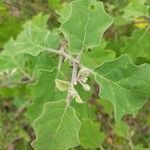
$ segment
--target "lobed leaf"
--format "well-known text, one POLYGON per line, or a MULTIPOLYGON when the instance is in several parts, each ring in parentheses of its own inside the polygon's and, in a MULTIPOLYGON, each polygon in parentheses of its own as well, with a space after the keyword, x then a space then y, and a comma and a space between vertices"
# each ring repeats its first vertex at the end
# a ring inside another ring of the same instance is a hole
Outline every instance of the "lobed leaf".
POLYGON ((61 9, 56 11, 56 12, 59 16, 58 21, 61 23, 65 23, 70 17, 71 10, 71 6, 70 3, 64 3, 62 8, 61 9))
POLYGON ((122 52, 128 54, 129 54, 133 61, 136 61, 136 59, 141 57, 146 59, 149 60, 150 60, 150 46, 149 42, 150 32, 147 30, 135 30, 130 38, 126 38, 125 41, 125 46, 121 49, 123 49, 122 52))
POLYGON ((104 42, 103 41, 101 46, 91 50, 85 52, 83 56, 82 54, 81 62, 82 64, 91 69, 95 69, 97 67, 101 64, 107 61, 113 60, 116 56, 115 52, 111 50, 107 50, 106 47, 106 43, 104 42))
POLYGON ((67 15, 68 20, 65 20, 65 22, 63 18, 63 24, 62 22, 61 28, 63 32, 67 38, 69 43, 69 51, 74 54, 76 54, 80 52, 85 49, 97 47, 101 44, 100 43, 103 34, 106 30, 112 23, 112 18, 105 12, 103 4, 100 2, 95 1, 97 0, 76 0, 78 1, 73 1, 70 5, 70 13, 69 11, 70 16, 67 15))
POLYGON ((46 15, 39 14, 33 18, 33 20, 27 22, 24 26, 24 28, 22 32, 17 36, 16 40, 15 40, 12 38, 5 44, 4 49, 0 55, 0 71, 10 70, 16 67, 19 71, 24 72, 22 73, 26 72, 24 68, 25 64, 25 59, 23 58, 28 57, 22 54, 28 54, 33 56, 37 56, 38 55, 42 52, 49 48, 58 48, 59 44, 59 37, 57 33, 53 33, 47 29, 47 24, 48 16, 46 15))
POLYGON ((135 115, 138 111, 140 107, 142 107, 146 100, 150 99, 150 65, 146 64, 139 66, 135 66, 131 61, 127 55, 122 55, 122 56, 115 60, 110 62, 105 63, 98 68, 96 70, 96 80, 99 84, 101 88, 99 95, 100 97, 109 101, 113 104, 114 108, 115 117, 116 121, 120 120, 123 115, 128 114, 133 114, 135 115))
POLYGON ((66 102, 62 101, 58 101, 56 102, 49 102, 44 105, 43 113, 39 118, 34 121, 33 126, 35 130, 36 134, 36 139, 33 143, 33 147, 37 150, 49 149, 50 150, 67 150, 70 148, 72 148, 79 145, 79 139, 78 134, 80 127, 80 122, 75 113, 75 111, 72 107, 67 105, 66 102))
POLYGON ((130 21, 142 16, 148 16, 149 14, 149 9, 148 5, 144 4, 146 3, 146 0, 132 0, 124 9, 123 19, 124 17, 125 19, 130 21))
POLYGON ((66 93, 62 92, 59 91, 56 87, 55 83, 55 79, 57 74, 57 70, 50 71, 42 70, 39 72, 39 76, 37 81, 38 82, 31 86, 32 92, 34 96, 34 99, 33 104, 32 104, 29 106, 27 115, 29 119, 31 122, 37 118, 41 115, 43 109, 43 105, 47 102, 58 100, 63 98, 66 97, 66 93))
POLYGON ((24 28, 22 32, 18 35, 16 40, 10 39, 7 43, 4 48, 6 53, 9 55, 11 55, 15 56, 21 53, 29 54, 35 56, 37 56, 40 52, 45 51, 49 48, 53 48, 57 49, 59 46, 59 37, 57 34, 57 33, 52 32, 47 29, 47 25, 46 25, 48 17, 47 16, 43 16, 40 14, 33 18, 33 20, 27 22, 24 26, 24 28))

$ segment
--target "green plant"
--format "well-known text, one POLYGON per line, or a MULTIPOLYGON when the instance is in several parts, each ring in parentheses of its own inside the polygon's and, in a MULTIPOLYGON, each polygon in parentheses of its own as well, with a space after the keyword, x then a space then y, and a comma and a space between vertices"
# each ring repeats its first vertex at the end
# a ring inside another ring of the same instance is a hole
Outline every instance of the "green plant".
POLYGON ((40 14, 33 18, 33 20, 27 22, 24 26, 23 30, 16 39, 10 39, 6 44, 3 51, 0 56, 1 87, 8 85, 9 86, 13 86, 13 84, 30 84, 29 88, 31 89, 34 98, 33 103, 28 109, 27 116, 33 125, 36 135, 36 139, 32 144, 33 147, 38 150, 48 149, 53 150, 64 150, 81 145, 86 148, 96 148, 101 146, 101 144, 105 137, 103 132, 97 133, 99 129, 99 125, 95 122, 96 118, 92 117, 93 110, 88 107, 86 100, 89 96, 92 89, 92 84, 96 81, 99 86, 99 97, 112 103, 114 107, 114 113, 115 119, 118 123, 125 114, 131 114, 136 115, 138 111, 150 97, 150 67, 147 63, 140 66, 134 65, 128 55, 122 55, 115 60, 115 54, 112 50, 105 51, 106 41, 102 39, 103 34, 113 22, 113 20, 104 10, 103 3, 92 0, 78 0, 65 5, 58 13, 60 16, 59 21, 61 25, 59 29, 48 30, 47 21, 49 16, 40 14), (95 136, 97 140, 91 141, 92 136, 95 136), (89 136, 87 130, 93 130, 89 136))

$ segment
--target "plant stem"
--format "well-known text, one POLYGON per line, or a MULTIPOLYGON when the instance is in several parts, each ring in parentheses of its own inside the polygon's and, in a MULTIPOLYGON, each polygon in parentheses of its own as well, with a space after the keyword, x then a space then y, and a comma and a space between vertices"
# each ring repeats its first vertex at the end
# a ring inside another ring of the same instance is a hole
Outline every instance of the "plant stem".
POLYGON ((134 148, 133 143, 131 138, 128 139, 128 145, 129 143, 130 150, 133 150, 134 148))
POLYGON ((130 150, 133 150, 134 149, 133 140, 132 142, 132 137, 134 133, 134 130, 133 130, 129 133, 128 137, 127 137, 130 150))
MULTIPOLYGON (((76 85, 77 78, 78 64, 75 60, 73 63, 72 75, 71 82, 71 86, 74 88, 75 83, 76 85)), ((72 97, 72 95, 70 89, 68 91, 68 95, 66 100, 68 105, 69 104, 70 104, 72 97)), ((78 57, 77 58, 78 60, 78 57)))
POLYGON ((62 44, 60 49, 60 53, 58 66, 57 68, 58 70, 58 74, 61 70, 61 69, 63 61, 63 57, 62 53, 63 53, 65 48, 63 44, 62 44))
POLYGON ((56 50, 54 49, 49 48, 45 50, 49 51, 48 52, 60 55, 62 53, 58 50, 56 50))
MULTIPOLYGON (((71 83, 70 81, 71 85, 72 90, 73 89, 75 84, 76 84, 77 80, 77 77, 78 67, 81 68, 87 68, 87 67, 81 64, 80 61, 81 56, 82 56, 83 51, 82 49, 81 54, 80 52, 76 58, 75 58, 71 55, 63 50, 63 51, 61 50, 47 49, 48 52, 53 53, 57 55, 63 56, 63 57, 67 59, 73 64, 72 74, 71 83)), ((72 99, 73 95, 71 88, 70 90, 69 88, 68 93, 66 100, 68 105, 69 105, 72 99)), ((58 72, 62 63, 62 59, 61 56, 59 60, 58 70, 58 72)), ((93 70, 92 70, 88 68, 91 73, 93 73, 93 70)))
MULTIPOLYGON (((77 56, 77 58, 75 58, 71 55, 68 53, 64 51, 63 52, 61 51, 56 50, 52 49, 45 49, 49 52, 57 55, 62 55, 63 57, 67 59, 73 64, 75 63, 79 65, 78 66, 79 68, 83 68, 83 67, 87 68, 86 66, 82 65, 79 61, 80 58, 82 53, 77 56)), ((88 68, 90 72, 92 73, 94 71, 88 68)))
POLYGON ((0 84, 0 88, 10 87, 11 86, 22 85, 26 85, 33 82, 33 78, 32 80, 29 80, 25 82, 21 81, 15 82, 9 82, 0 84))
POLYGON ((73 67, 72 76, 71 83, 73 86, 76 82, 77 78, 77 74, 78 64, 75 62, 73 62, 73 67))

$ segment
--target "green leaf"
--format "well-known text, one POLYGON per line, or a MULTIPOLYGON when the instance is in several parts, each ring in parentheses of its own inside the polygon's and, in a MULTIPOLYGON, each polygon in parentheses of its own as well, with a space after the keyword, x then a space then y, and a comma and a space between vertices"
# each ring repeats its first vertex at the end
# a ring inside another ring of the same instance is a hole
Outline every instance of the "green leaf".
POLYGON ((122 51, 122 52, 130 55, 133 61, 137 61, 135 60, 140 57, 144 58, 148 60, 150 60, 150 46, 149 42, 150 32, 147 30, 135 30, 130 38, 126 38, 125 40, 125 44, 126 44, 122 51))
POLYGON ((53 33, 46 28, 47 27, 46 23, 48 18, 47 16, 43 16, 40 14, 33 18, 33 20, 27 22, 24 26, 24 30, 18 35, 16 40, 10 39, 8 43, 6 44, 4 48, 6 53, 9 55, 11 55, 15 56, 21 53, 24 53, 29 54, 35 56, 37 56, 40 52, 45 51, 49 48, 53 48, 57 49, 59 46, 59 37, 56 32, 55 34, 53 31, 53 33))
POLYGON ((60 6, 60 0, 48 0, 49 6, 50 8, 54 9, 58 9, 60 6))
POLYGON ((105 136, 106 135, 102 132, 100 132, 100 127, 99 123, 96 123, 88 119, 89 120, 82 120, 82 123, 81 128, 79 133, 80 141, 81 146, 85 149, 94 149, 99 148, 104 140, 105 136))
POLYGON ((72 107, 67 105, 66 102, 62 101, 57 101, 59 102, 49 102, 44 105, 43 113, 39 118, 34 121, 33 126, 35 130, 36 135, 36 139, 33 143, 33 147, 37 150, 42 150, 46 149, 51 150, 67 150, 70 148, 75 147, 79 145, 79 139, 78 134, 80 127, 80 122, 75 113, 75 111, 72 107))
POLYGON ((128 138, 129 136, 129 129, 130 129, 128 125, 124 122, 122 121, 120 121, 116 123, 114 127, 114 131, 117 135, 121 137, 128 138))
POLYGON ((109 114, 110 115, 114 114, 113 113, 113 108, 112 103, 106 100, 100 99, 98 100, 98 104, 100 104, 103 108, 105 113, 109 114))
POLYGON ((6 44, 4 48, 5 49, 0 55, 0 71, 10 70, 16 68, 25 75, 25 71, 26 72, 24 67, 25 65, 25 59, 23 58, 28 57, 22 54, 29 54, 35 56, 37 56, 40 52, 44 51, 48 48, 57 48, 59 45, 59 38, 57 34, 53 33, 46 29, 47 28, 47 24, 46 24, 48 17, 48 16, 40 14, 36 16, 35 16, 32 21, 28 21, 24 26, 24 30, 20 33, 15 41, 12 39, 9 40, 6 44))
POLYGON ((0 1, 0 12, 2 12, 6 10, 7 10, 6 5, 4 5, 3 1, 0 1))
POLYGON ((57 67, 58 63, 58 58, 56 56, 52 56, 50 53, 50 55, 47 53, 40 53, 37 57, 31 56, 32 57, 32 61, 35 57, 35 62, 33 68, 32 72, 33 70, 35 74, 39 74, 38 73, 40 70, 51 71, 55 69, 57 67))
POLYGON ((99 96, 104 99, 109 101, 113 104, 114 108, 115 117, 116 121, 119 121, 123 115, 128 114, 132 114, 136 115, 136 114, 141 106, 142 107, 146 100, 150 99, 150 65, 146 64, 139 66, 135 66, 127 55, 123 55, 115 60, 110 62, 105 63, 98 68, 96 70, 97 74, 94 76, 96 76, 96 80, 100 85, 101 89, 99 93, 99 96))
POLYGON ((61 80, 59 79, 55 79, 55 83, 57 88, 61 91, 65 91, 69 89, 71 86, 70 82, 61 80))
POLYGON ((150 148, 144 148, 144 147, 143 143, 138 143, 140 144, 134 145, 133 150, 148 150, 150 148))
POLYGON ((106 42, 102 42, 102 45, 99 47, 85 52, 83 56, 82 54, 81 63, 87 67, 89 67, 91 69, 95 69, 97 67, 101 64, 107 61, 112 60, 115 58, 115 52, 106 49, 106 42))
POLYGON ((92 94, 92 90, 88 91, 88 92, 84 90, 83 86, 80 84, 78 84, 75 88, 75 89, 78 93, 83 101, 85 101, 85 102, 89 100, 91 97, 93 93, 92 94))
POLYGON ((49 18, 49 15, 44 15, 41 13, 37 14, 39 15, 34 16, 32 20, 28 21, 27 22, 24 26, 24 28, 28 26, 28 24, 31 24, 31 26, 41 28, 47 28, 48 27, 47 22, 49 18))
POLYGON ((124 8, 124 12, 123 16, 125 19, 130 21, 135 19, 141 16, 148 16, 149 14, 149 6, 145 4, 146 0, 133 0, 124 8))
POLYGON ((95 121, 97 120, 96 115, 96 110, 95 106, 91 105, 87 102, 82 103, 84 104, 75 103, 77 102, 72 102, 72 105, 75 110, 76 110, 77 116, 78 116, 80 120, 86 119, 87 121, 89 119, 95 121))
POLYGON ((64 3, 61 9, 57 10, 56 12, 59 16, 58 21, 61 23, 65 23, 70 17, 71 10, 71 6, 70 3, 64 3))
MULTIPOLYGON (((21 54, 14 57, 15 56, 10 56, 4 53, 3 53, 1 54, 0 55, 0 71, 3 75, 5 73, 3 72, 8 72, 6 76, 7 76, 6 80, 8 80, 5 82, 20 82, 23 76, 24 77, 30 78, 28 74, 26 72, 26 62, 28 58, 26 55, 21 54)), ((4 79, 3 81, 5 81, 4 79)))
POLYGON ((14 59, 10 57, 7 55, 2 55, 0 52, 0 70, 1 72, 7 70, 7 69, 10 70, 16 67, 16 59, 18 61, 20 57, 15 57, 14 59))
POLYGON ((37 83, 34 84, 36 85, 32 85, 31 88, 32 92, 34 96, 34 101, 32 105, 28 108, 27 116, 31 122, 35 119, 41 114, 43 109, 43 105, 47 102, 54 101, 56 100, 57 101, 61 99, 66 97, 66 93, 62 92, 61 92, 56 88, 55 84, 55 80, 57 72, 57 70, 49 71, 45 71, 43 70, 39 72, 39 75, 37 83))
MULTIPOLYGON (((14 17, 8 17, 8 18, 3 20, 2 23, 0 20, 0 48, 4 47, 3 46, 12 36, 15 37, 18 35, 21 30, 22 28, 21 29, 23 21, 19 19, 17 19, 14 17)), ((1 12, 1 8, 0 6, 0 10, 1 12)))
POLYGON ((69 19, 67 14, 67 16, 68 20, 63 23, 61 27, 61 28, 63 32, 67 38, 69 43, 69 51, 74 54, 76 54, 80 52, 85 49, 97 47, 101 44, 100 43, 103 34, 106 30, 112 23, 112 18, 105 12, 103 4, 100 2, 95 1, 97 0, 77 0, 79 1, 74 1, 71 3, 70 14, 69 12, 70 16, 69 19))

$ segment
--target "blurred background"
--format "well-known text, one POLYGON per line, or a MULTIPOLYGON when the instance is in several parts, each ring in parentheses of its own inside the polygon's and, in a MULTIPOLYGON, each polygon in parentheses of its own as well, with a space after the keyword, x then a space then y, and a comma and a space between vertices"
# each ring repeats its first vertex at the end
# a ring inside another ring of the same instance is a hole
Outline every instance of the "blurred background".
MULTIPOLYGON (((145 63, 150 63, 150 33, 149 29, 150 25, 150 0, 102 0, 106 10, 114 19, 114 23, 104 35, 104 42, 102 46, 103 49, 112 51, 115 58, 125 53, 129 54, 135 64, 138 65, 145 63), (136 57, 135 48, 142 52, 142 49, 146 49, 146 54, 139 53, 141 54, 136 57), (134 49, 130 50, 134 42, 135 44, 134 49), (138 44, 142 42, 142 47, 138 44)), ((103 146, 93 148, 89 148, 88 145, 81 145, 73 150, 85 150, 87 149, 92 150, 96 149, 117 150, 150 150, 150 102, 148 102, 144 105, 135 118, 129 115, 125 116, 120 124, 115 123, 113 113, 113 107, 109 102, 101 100, 102 101, 97 102, 97 88, 94 86, 95 90, 88 99, 89 103, 94 111, 94 116, 99 124, 102 132, 104 133, 104 137, 101 142, 103 146)), ((0 150, 32 150, 30 143, 35 139, 35 135, 31 125, 26 116, 26 110, 32 99, 30 95, 30 90, 23 85, 9 87, 2 83, 5 81, 0 77, 0 150)), ((56 11, 62 8, 64 3, 70 2, 70 0, 0 0, 0 51, 3 51, 3 48, 6 42, 12 37, 16 38, 22 29, 22 25, 28 20, 39 13, 48 14, 50 15, 48 23, 49 30, 55 27, 59 27, 60 23, 57 21, 58 17, 56 11)))

